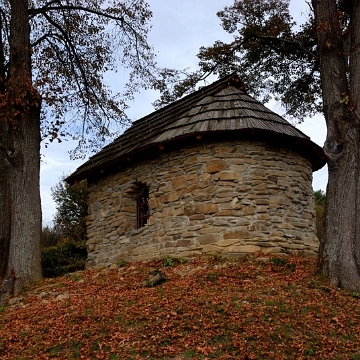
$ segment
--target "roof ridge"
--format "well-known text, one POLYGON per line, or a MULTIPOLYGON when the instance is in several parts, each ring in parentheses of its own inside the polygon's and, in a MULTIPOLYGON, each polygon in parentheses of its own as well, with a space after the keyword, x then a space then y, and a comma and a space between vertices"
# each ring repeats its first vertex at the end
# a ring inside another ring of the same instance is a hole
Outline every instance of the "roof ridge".
MULTIPOLYGON (((158 116, 165 117, 169 109, 173 113, 179 105, 186 101, 190 102, 198 97, 200 93, 209 92, 215 92, 224 85, 229 86, 229 84, 236 84, 239 86, 239 90, 245 93, 243 83, 235 72, 226 77, 218 80, 189 94, 184 97, 179 99, 174 102, 163 107, 149 114, 144 116, 137 120, 133 122, 131 126, 127 129, 118 137, 99 151, 98 153, 92 156, 89 160, 96 156, 101 152, 105 151, 115 143, 120 142, 122 137, 132 134, 132 132, 136 132, 139 126, 146 122, 149 118, 150 121, 149 126, 152 121, 158 123, 158 116)), ((81 165, 79 168, 83 167, 81 165)), ((149 129, 152 131, 152 128, 149 129)))

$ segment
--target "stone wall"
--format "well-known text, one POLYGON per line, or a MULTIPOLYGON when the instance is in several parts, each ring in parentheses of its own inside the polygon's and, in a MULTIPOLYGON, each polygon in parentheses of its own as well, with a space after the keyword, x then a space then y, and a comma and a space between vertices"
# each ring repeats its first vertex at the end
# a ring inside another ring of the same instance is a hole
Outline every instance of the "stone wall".
POLYGON ((299 251, 311 256, 317 252, 318 244, 315 229, 311 163, 293 151, 268 145, 264 143, 238 140, 219 143, 204 143, 166 152, 155 158, 129 164, 126 169, 90 184, 88 227, 88 254, 87 267, 108 266, 121 260, 136 261, 169 256, 191 256, 205 253, 232 256, 247 253, 290 253, 299 251), (149 187, 149 202, 151 215, 145 227, 136 230, 136 200, 142 186, 149 187))

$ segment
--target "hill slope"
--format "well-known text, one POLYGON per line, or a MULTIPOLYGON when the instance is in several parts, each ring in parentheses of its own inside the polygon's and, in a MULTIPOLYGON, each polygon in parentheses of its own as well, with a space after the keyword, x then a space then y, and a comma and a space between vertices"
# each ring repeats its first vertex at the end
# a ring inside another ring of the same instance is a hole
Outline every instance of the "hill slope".
POLYGON ((221 359, 360 359, 360 300, 358 294, 350 294, 330 286, 315 275, 315 259, 291 256, 274 258, 251 257, 233 260, 216 258, 198 258, 183 264, 172 259, 147 263, 133 263, 119 268, 80 272, 59 278, 44 281, 17 298, 11 300, 12 304, 0 309, 0 359, 65 359, 69 358, 96 359, 221 359), (155 287, 148 287, 142 282, 157 268, 167 275, 167 281, 155 287))

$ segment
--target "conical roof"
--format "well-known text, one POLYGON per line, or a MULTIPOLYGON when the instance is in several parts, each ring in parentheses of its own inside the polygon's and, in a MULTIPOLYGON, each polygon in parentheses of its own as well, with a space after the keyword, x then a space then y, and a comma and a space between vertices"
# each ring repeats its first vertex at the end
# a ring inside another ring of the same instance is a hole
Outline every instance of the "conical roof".
POLYGON ((193 135, 228 133, 234 134, 239 133, 265 134, 268 138, 274 137, 283 139, 285 143, 296 143, 298 150, 308 156, 312 164, 314 172, 325 165, 325 156, 321 148, 311 141, 309 137, 293 126, 287 121, 251 97, 243 90, 244 86, 236 74, 232 74, 181 99, 133 123, 133 125, 114 141, 92 157, 68 177, 67 181, 72 183, 104 171, 105 168, 110 168, 125 159, 129 160, 133 157, 145 151, 148 155, 152 148, 155 152, 165 144, 186 139, 193 135))

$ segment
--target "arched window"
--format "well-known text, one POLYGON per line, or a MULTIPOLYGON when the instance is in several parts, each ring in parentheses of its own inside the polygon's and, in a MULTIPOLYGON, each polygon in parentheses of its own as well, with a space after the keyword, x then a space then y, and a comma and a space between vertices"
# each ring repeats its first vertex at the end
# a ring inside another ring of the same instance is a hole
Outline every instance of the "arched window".
POLYGON ((137 200, 137 227, 138 229, 144 227, 147 223, 150 216, 149 201, 149 190, 148 188, 144 188, 141 193, 137 200))

